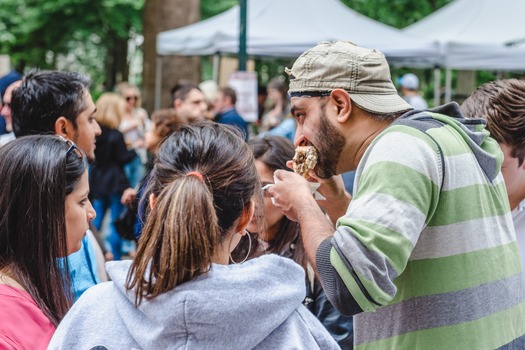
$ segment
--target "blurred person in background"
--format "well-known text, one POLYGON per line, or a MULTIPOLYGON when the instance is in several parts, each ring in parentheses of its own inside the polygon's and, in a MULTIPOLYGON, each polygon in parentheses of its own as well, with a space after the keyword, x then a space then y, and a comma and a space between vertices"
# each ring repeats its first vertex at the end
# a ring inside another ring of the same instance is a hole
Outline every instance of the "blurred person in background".
POLYGON ((205 96, 204 95, 197 85, 187 82, 183 82, 175 85, 171 91, 173 106, 177 112, 181 117, 185 118, 190 122, 205 120, 207 115, 208 107, 205 96))
POLYGON ((135 86, 126 82, 119 84, 118 90, 126 102, 125 109, 122 120, 118 128, 122 133, 127 146, 138 154, 133 160, 125 165, 124 169, 130 183, 131 187, 135 187, 143 176, 144 172, 144 165, 147 161, 147 153, 144 144, 144 135, 149 121, 147 112, 141 106, 141 97, 139 89, 135 86))
MULTIPOLYGON (((145 147, 152 155, 156 154, 161 143, 164 139, 184 126, 188 124, 188 120, 180 116, 174 108, 168 109, 161 109, 154 112, 151 116, 151 122, 145 135, 145 147)), ((148 183, 150 174, 153 164, 153 157, 146 165, 146 172, 138 187, 125 190, 122 197, 121 202, 134 210, 136 217, 133 233, 137 242, 139 240, 145 220, 145 215, 148 198, 143 198, 143 194, 148 183)))
MULTIPOLYGON (((19 67, 13 69, 8 73, 0 77, 0 100, 2 99, 5 94, 8 87, 15 82, 21 80, 22 78, 23 66, 26 64, 23 62, 21 62, 19 67)), ((7 124, 7 120, 1 118, 1 116, 4 116, 2 110, 4 103, 3 99, 0 103, 0 136, 9 132, 7 124)))
POLYGON ((206 119, 213 120, 214 116, 213 107, 213 103, 216 97, 219 88, 217 84, 214 80, 208 80, 201 82, 198 86, 200 90, 201 90, 205 97, 208 108, 207 107, 206 119))
POLYGON ((2 107, 0 111, 5 120, 7 133, 0 136, 0 147, 11 141, 15 139, 14 131, 13 133, 12 128, 12 119, 11 102, 13 90, 17 88, 21 85, 22 81, 18 80, 9 85, 5 91, 2 101, 3 103, 2 107))
POLYGON ((239 129, 241 132, 245 141, 247 141, 249 136, 248 129, 248 124, 239 114, 235 108, 237 97, 235 90, 229 87, 224 87, 219 89, 216 96, 214 103, 214 110, 216 114, 215 118, 215 122, 222 124, 226 124, 231 125, 239 129))
POLYGON ((290 105, 287 92, 288 88, 287 84, 279 78, 272 78, 267 85, 267 95, 265 103, 268 109, 265 112, 262 117, 262 121, 261 132, 271 130, 283 122, 286 118, 290 117, 290 105))
POLYGON ((424 99, 419 93, 419 79, 415 74, 411 73, 407 73, 399 79, 401 94, 404 100, 416 110, 424 110, 428 109, 428 104, 424 99))
POLYGON ((118 129, 125 112, 125 101, 119 94, 109 92, 101 95, 96 104, 96 118, 101 127, 102 132, 97 138, 97 147, 95 151, 96 159, 91 169, 90 178, 90 197, 98 216, 93 222, 97 230, 101 231, 106 212, 110 208, 110 219, 108 230, 105 235, 111 249, 113 259, 118 260, 122 259, 122 249, 123 241, 114 228, 113 221, 120 215, 124 208, 121 202, 122 193, 130 186, 123 167, 137 156, 136 152, 127 148, 122 134, 118 129))

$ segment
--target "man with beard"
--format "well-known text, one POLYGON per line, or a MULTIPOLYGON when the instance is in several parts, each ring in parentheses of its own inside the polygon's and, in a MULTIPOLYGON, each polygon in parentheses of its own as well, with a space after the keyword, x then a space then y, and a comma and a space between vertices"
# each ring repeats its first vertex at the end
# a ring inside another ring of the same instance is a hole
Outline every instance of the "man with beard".
POLYGON ((463 119, 458 104, 453 103, 428 111, 414 111, 396 92, 385 57, 379 51, 360 48, 348 42, 324 42, 302 54, 289 71, 292 112, 297 124, 295 146, 313 145, 318 151, 318 165, 309 175, 323 184, 319 190, 328 200, 319 202, 333 221, 327 220, 312 196, 307 180, 295 173, 279 170, 274 175, 279 181, 268 190, 276 205, 291 219, 299 222, 306 253, 317 274, 330 301, 344 314, 354 315, 355 347, 363 349, 494 348, 523 348, 525 344, 525 301, 520 259, 501 170, 502 154, 495 140, 489 137, 482 119, 463 119), (356 169, 353 199, 345 192, 340 179, 333 175, 356 169))

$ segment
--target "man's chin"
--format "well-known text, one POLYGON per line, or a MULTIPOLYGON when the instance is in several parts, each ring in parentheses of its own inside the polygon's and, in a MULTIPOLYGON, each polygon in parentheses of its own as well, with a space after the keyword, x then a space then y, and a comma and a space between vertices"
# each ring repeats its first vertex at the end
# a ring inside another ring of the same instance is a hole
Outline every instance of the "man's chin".
POLYGON ((329 169, 328 169, 321 164, 320 164, 315 168, 315 172, 318 177, 322 179, 328 179, 335 175, 337 175, 335 170, 329 169))
POLYGON ((319 178, 324 179, 328 179, 333 176, 334 176, 334 174, 330 172, 322 171, 323 172, 316 171, 316 174, 319 178))

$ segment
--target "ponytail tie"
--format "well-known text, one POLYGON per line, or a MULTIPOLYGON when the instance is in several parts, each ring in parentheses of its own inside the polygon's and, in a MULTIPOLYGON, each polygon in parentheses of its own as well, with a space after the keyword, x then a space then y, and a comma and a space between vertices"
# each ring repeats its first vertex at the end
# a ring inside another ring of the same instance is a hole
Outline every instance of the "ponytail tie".
POLYGON ((204 182, 204 180, 203 176, 200 172, 196 171, 192 171, 187 173, 186 172, 185 176, 194 176, 198 178, 200 182, 204 182))

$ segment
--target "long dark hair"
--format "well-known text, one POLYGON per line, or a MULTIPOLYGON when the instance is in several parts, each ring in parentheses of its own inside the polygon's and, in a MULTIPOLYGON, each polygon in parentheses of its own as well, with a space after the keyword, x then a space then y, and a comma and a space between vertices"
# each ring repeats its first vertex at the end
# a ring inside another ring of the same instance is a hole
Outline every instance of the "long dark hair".
MULTIPOLYGON (((295 153, 294 145, 285 137, 269 135, 263 137, 259 137, 252 139, 248 142, 249 147, 252 149, 255 159, 260 161, 273 171, 281 169, 289 170, 286 165, 286 162, 292 159, 295 153)), ((297 263, 306 268, 306 257, 301 237, 299 224, 288 219, 284 215, 279 224, 279 228, 274 240, 267 242, 269 246, 266 249, 266 253, 272 253, 291 258, 297 263)))
POLYGON ((87 168, 86 157, 76 152, 68 152, 70 144, 58 136, 27 136, 15 140, 0 148, 0 234, 0 271, 17 281, 31 296, 50 321, 56 326, 70 307, 73 299, 70 289, 69 272, 67 262, 67 238, 65 214, 65 197, 73 191, 87 168))
POLYGON ((135 289, 135 303, 139 305, 143 298, 151 299, 207 271, 210 267, 218 246, 232 229, 241 215, 251 204, 251 200, 260 185, 251 151, 236 130, 226 125, 204 122, 183 127, 165 139, 159 148, 144 199, 153 193, 157 201, 153 208, 148 212, 137 253, 127 278, 127 290, 135 289), (198 174, 188 176, 188 172, 198 172, 198 174))

